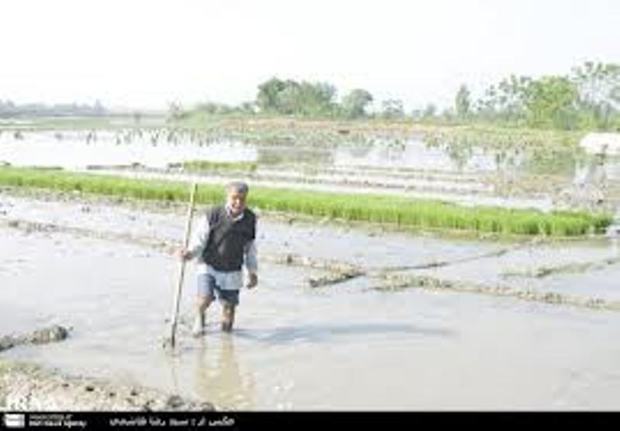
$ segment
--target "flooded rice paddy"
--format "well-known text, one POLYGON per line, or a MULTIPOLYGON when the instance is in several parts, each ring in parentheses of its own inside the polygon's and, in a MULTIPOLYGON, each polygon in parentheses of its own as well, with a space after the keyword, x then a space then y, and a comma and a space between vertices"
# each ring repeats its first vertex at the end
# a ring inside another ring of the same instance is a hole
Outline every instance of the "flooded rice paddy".
POLYGON ((314 140, 295 142, 294 138, 286 140, 259 141, 232 136, 207 137, 197 133, 172 129, 73 131, 34 131, 17 129, 0 131, 0 162, 14 166, 33 166, 152 178, 187 179, 214 183, 242 175, 254 184, 266 186, 361 193, 377 193, 446 200, 468 205, 494 205, 519 208, 534 208, 545 210, 573 208, 602 209, 616 208, 620 200, 620 157, 612 156, 602 160, 566 146, 550 149, 491 146, 456 140, 435 141, 420 135, 396 138, 379 135, 360 140, 343 136, 337 142, 314 140), (183 164, 192 161, 229 162, 231 167, 225 169, 211 168, 188 171, 183 164), (254 168, 249 170, 241 165, 250 163, 254 168))
MULTIPOLYGON (((620 260, 617 239, 600 237, 566 241, 539 238, 508 241, 469 240, 419 233, 415 235, 388 231, 376 225, 351 225, 269 213, 259 213, 259 288, 242 292, 235 333, 228 335, 219 332, 219 304, 209 310, 207 335, 197 340, 190 335, 194 289, 193 265, 186 271, 177 348, 173 356, 160 347, 167 332, 179 263, 170 254, 183 237, 186 208, 170 203, 143 203, 50 192, 25 192, 7 188, 0 191, 0 336, 57 324, 73 328, 68 340, 43 346, 19 346, 1 353, 4 358, 29 361, 73 373, 143 385, 214 403, 217 408, 252 410, 615 410, 620 395, 620 307, 620 260)), ((423 137, 348 142, 345 136, 340 144, 258 144, 234 138, 207 140, 195 135, 153 129, 149 131, 53 131, 3 130, 0 134, 0 164, 220 183, 230 178, 247 178, 252 184, 437 198, 472 205, 486 204, 547 210, 569 206, 617 208, 620 192, 620 158, 600 160, 568 150, 551 153, 425 142, 423 137), (195 160, 233 163, 230 168, 188 172, 182 163, 195 160), (238 162, 255 164, 255 169, 235 168, 238 162)))
POLYGON ((185 207, 153 203, 139 204, 106 198, 86 199, 77 195, 19 193, 5 188, 0 195, 0 287, 0 333, 24 332, 57 323, 73 328, 68 340, 44 346, 20 346, 2 353, 3 357, 30 361, 72 373, 132 382, 212 402, 219 408, 257 410, 513 410, 616 409, 620 391, 620 347, 614 342, 620 334, 617 245, 609 238, 559 242, 535 241, 504 242, 476 241, 384 232, 380 227, 357 228, 265 214, 259 217, 260 284, 256 290, 243 290, 235 332, 230 336, 219 331, 219 305, 209 310, 207 336, 197 340, 189 335, 195 276, 190 265, 185 281, 176 354, 172 356, 160 347, 171 308, 178 263, 169 253, 183 236, 185 207), (357 276, 314 287, 312 281, 339 272, 343 267, 359 269, 357 276), (393 289, 389 275, 439 280, 441 287, 410 280, 393 289), (503 295, 499 287, 532 294, 503 295), (549 291, 567 301, 549 301, 549 291), (467 290, 469 282, 481 288, 467 290))

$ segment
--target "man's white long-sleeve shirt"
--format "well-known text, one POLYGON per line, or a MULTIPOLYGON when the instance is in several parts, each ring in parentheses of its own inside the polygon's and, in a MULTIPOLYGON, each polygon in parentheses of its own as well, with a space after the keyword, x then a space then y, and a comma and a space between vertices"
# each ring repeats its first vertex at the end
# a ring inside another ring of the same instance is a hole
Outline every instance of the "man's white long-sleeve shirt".
MULTIPOLYGON (((203 253, 207 245, 211 231, 208 217, 204 216, 194 233, 188 249, 191 258, 197 258, 196 271, 199 274, 207 273, 213 275, 221 289, 228 290, 233 290, 240 289, 243 284, 243 278, 242 271, 236 271, 228 272, 218 271, 204 261, 203 257, 203 253)), ((243 265, 249 273, 256 273, 258 269, 257 260, 257 251, 254 239, 244 246, 243 253, 243 265)), ((243 212, 232 220, 238 221, 243 218, 243 212)), ((226 211, 230 214, 228 207, 226 211)))

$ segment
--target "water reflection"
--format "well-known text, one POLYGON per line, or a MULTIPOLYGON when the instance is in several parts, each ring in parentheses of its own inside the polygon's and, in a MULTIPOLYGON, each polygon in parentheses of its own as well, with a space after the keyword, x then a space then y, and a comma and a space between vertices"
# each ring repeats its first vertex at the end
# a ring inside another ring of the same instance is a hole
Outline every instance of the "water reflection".
POLYGON ((220 337, 212 338, 207 337, 197 340, 197 345, 194 378, 195 390, 202 399, 209 400, 221 408, 248 409, 253 409, 256 403, 254 378, 252 374, 243 370, 239 363, 233 336, 224 334, 220 337))
POLYGON ((269 166, 287 164, 297 164, 301 163, 319 165, 330 165, 334 162, 332 152, 328 149, 318 149, 298 147, 257 147, 257 162, 261 165, 267 165, 269 166))
POLYGON ((516 150, 514 155, 507 151, 498 156, 499 152, 489 152, 485 148, 456 140, 450 141, 426 141, 418 139, 410 139, 405 141, 393 140, 378 141, 371 147, 364 147, 364 152, 354 148, 340 147, 334 150, 335 165, 358 166, 367 166, 387 168, 414 168, 426 170, 434 170, 454 172, 480 172, 499 171, 507 165, 506 160, 510 160, 514 164, 520 163, 515 156, 520 154, 516 150))
POLYGON ((606 159, 602 154, 593 158, 591 158, 584 160, 578 162, 575 167, 575 171, 574 184, 586 184, 588 183, 602 188, 606 185, 607 179, 606 159))
POLYGON ((609 212, 617 211, 618 191, 618 186, 620 178, 617 174, 620 170, 620 160, 616 158, 609 158, 603 155, 596 155, 578 159, 574 166, 572 181, 562 190, 558 197, 558 207, 581 208, 593 211, 602 210, 609 212))
POLYGON ((166 138, 161 138, 156 135, 140 137, 139 135, 133 136, 128 143, 125 137, 109 131, 90 132, 86 134, 73 131, 62 131, 63 140, 58 140, 55 134, 48 132, 29 133, 27 141, 10 136, 0 136, 0 160, 16 166, 36 166, 41 167, 56 166, 68 169, 83 169, 91 165, 112 167, 117 166, 127 166, 137 163, 144 166, 159 168, 164 168, 173 163, 195 160, 207 160, 215 162, 241 162, 257 160, 256 148, 237 140, 230 139, 211 142, 206 145, 199 145, 186 137, 179 138, 176 133, 170 132, 166 138))
POLYGON ((332 146, 315 144, 292 136, 285 145, 275 145, 271 142, 259 144, 247 139, 220 134, 213 136, 189 131, 156 129, 151 131, 133 130, 105 131, 33 131, 25 134, 7 133, 0 135, 0 165, 7 164, 18 166, 58 167, 81 170, 86 168, 129 167, 165 168, 187 161, 196 161, 256 163, 259 169, 252 174, 255 180, 287 185, 291 183, 320 190, 341 187, 357 190, 386 190, 454 198, 456 192, 468 192, 468 202, 482 202, 490 195, 501 198, 501 205, 535 206, 547 209, 551 203, 557 208, 589 208, 600 210, 603 204, 620 198, 620 158, 610 156, 601 162, 570 147, 550 147, 527 145, 521 139, 508 143, 446 137, 439 139, 374 137, 363 144, 345 140, 332 146))
POLYGON ((427 328, 405 324, 375 323, 366 324, 328 325, 314 325, 308 324, 301 326, 281 326, 263 331, 250 331, 238 330, 235 336, 272 344, 288 344, 294 342, 307 342, 314 343, 338 341, 339 338, 352 337, 361 337, 366 338, 370 336, 392 337, 396 335, 405 336, 418 335, 448 337, 455 335, 452 331, 439 328, 427 328))
MULTIPOLYGON (((302 142, 292 142, 288 145, 259 145, 242 139, 223 136, 215 137, 195 136, 191 133, 172 130, 155 130, 144 134, 140 131, 78 131, 65 130, 52 132, 33 132, 28 134, 27 145, 22 142, 21 135, 5 134, 0 136, 0 160, 15 165, 42 166, 59 166, 71 169, 84 167, 93 164, 108 166, 121 166, 136 163, 150 167, 165 167, 172 163, 194 160, 241 162, 255 162, 265 167, 300 163, 314 165, 318 168, 337 165, 352 166, 372 166, 386 168, 394 167, 457 172, 498 173, 514 170, 527 174, 557 174, 569 177, 582 174, 575 170, 584 169, 590 161, 583 161, 581 155, 570 148, 549 150, 544 148, 523 149, 518 145, 504 146, 500 148, 481 144, 467 139, 442 139, 438 140, 413 138, 404 140, 392 138, 373 139, 371 144, 358 145, 348 144, 318 147, 302 142)), ((609 159, 606 164, 608 175, 613 176, 620 168, 617 159, 614 168, 608 168, 614 164, 609 159)))
POLYGON ((576 164, 580 162, 581 156, 571 151, 548 151, 535 149, 528 154, 524 159, 521 167, 524 173, 530 175, 548 175, 561 176, 570 179, 574 174, 576 164))

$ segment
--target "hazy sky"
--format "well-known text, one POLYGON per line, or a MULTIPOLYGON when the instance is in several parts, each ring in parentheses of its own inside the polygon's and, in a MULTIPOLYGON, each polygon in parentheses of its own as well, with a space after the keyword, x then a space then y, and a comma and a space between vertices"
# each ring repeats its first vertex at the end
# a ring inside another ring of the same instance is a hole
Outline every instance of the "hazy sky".
POLYGON ((0 7, 0 99, 11 99, 17 102, 92 102, 99 98, 106 106, 165 107, 170 101, 179 101, 185 106, 208 100, 235 103, 255 98, 257 85, 273 76, 298 80, 327 81, 337 86, 340 95, 355 87, 368 89, 378 99, 401 98, 408 110, 428 103, 449 104, 460 83, 466 83, 475 91, 512 73, 536 76, 551 73, 564 73, 586 60, 620 62, 620 0, 209 0, 1 0, 0 7))

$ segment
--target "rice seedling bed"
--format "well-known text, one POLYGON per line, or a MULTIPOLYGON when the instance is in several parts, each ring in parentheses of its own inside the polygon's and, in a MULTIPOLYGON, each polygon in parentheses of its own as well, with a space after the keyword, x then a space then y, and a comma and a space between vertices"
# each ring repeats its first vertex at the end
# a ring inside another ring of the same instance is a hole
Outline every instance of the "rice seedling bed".
MULTIPOLYGON (((602 232, 612 221, 612 215, 568 211, 545 213, 534 210, 510 209, 498 207, 465 207, 441 201, 423 200, 368 194, 362 196, 340 193, 294 190, 282 188, 252 187, 249 205, 263 210, 305 214, 316 217, 394 225, 401 227, 457 230, 512 235, 579 236, 602 232)), ((149 200, 172 201, 187 201, 188 185, 180 181, 142 180, 57 171, 46 171, 24 168, 0 167, 0 185, 43 188, 65 191, 74 191, 149 200)), ((218 184, 205 184, 200 186, 196 199, 199 204, 221 203, 224 189, 218 184)))

